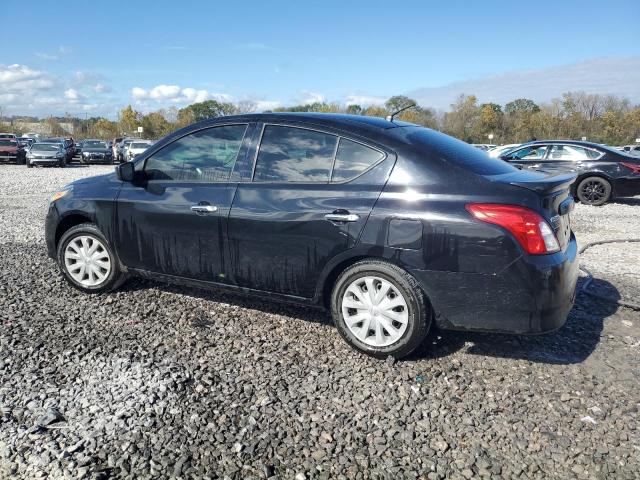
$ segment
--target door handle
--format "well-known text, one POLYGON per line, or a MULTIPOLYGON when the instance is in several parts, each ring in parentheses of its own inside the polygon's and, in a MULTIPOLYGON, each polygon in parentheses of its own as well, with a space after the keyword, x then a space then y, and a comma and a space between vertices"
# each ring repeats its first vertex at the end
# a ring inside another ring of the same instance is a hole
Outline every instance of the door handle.
POLYGON ((336 222, 354 222, 360 219, 359 215, 346 213, 342 214, 338 213, 325 214, 325 219, 336 222))
POLYGON ((201 213, 203 214, 215 212, 218 210, 218 206, 206 205, 194 205, 190 207, 192 211, 193 211, 200 214, 201 213))

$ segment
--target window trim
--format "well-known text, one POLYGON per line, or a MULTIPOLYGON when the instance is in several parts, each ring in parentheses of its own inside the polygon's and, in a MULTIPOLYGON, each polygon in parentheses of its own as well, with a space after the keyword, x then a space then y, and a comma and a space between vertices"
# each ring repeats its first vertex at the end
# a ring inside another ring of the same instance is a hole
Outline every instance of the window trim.
POLYGON ((337 185, 349 183, 363 175, 375 167, 388 158, 389 153, 362 141, 353 139, 354 138, 339 133, 335 133, 313 127, 288 123, 262 122, 260 134, 257 140, 253 161, 251 178, 246 182, 239 182, 243 183, 268 184, 282 185, 285 184, 304 184, 337 185), (267 126, 285 127, 308 130, 327 135, 335 136, 337 140, 334 150, 331 165, 329 179, 328 181, 290 181, 286 180, 276 181, 265 181, 255 180, 255 175, 258 157, 262 143, 265 130, 267 126), (381 154, 381 158, 376 162, 355 176, 346 180, 340 181, 332 181, 338 148, 342 138, 362 145, 378 152, 381 154))
POLYGON ((229 126, 244 125, 245 129, 236 157, 233 167, 229 174, 229 178, 225 181, 212 181, 200 182, 189 180, 174 180, 176 179, 164 180, 156 179, 146 180, 147 183, 165 183, 208 184, 218 184, 239 183, 230 181, 237 166, 240 154, 242 150, 244 141, 247 136, 249 129, 250 122, 232 122, 228 123, 223 123, 205 126, 197 129, 191 130, 167 143, 160 146, 151 152, 140 161, 143 163, 141 171, 144 172, 146 169, 148 159, 166 147, 192 134, 206 130, 229 126))
POLYGON ((550 162, 555 161, 580 162, 596 161, 602 158, 605 154, 605 153, 596 149, 591 147, 578 144, 564 143, 551 143, 553 144, 548 144, 549 148, 544 159, 550 162), (575 147, 594 152, 598 153, 598 156, 594 158, 578 159, 573 160, 553 159, 550 157, 552 148, 557 146, 566 147, 575 147))

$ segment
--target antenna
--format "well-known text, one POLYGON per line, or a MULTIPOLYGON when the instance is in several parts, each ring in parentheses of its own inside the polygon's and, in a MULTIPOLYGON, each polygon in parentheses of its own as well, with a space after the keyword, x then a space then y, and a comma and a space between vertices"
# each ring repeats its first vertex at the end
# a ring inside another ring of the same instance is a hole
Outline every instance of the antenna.
POLYGON ((404 111, 417 106, 416 103, 413 103, 400 109, 387 116, 386 119, 388 121, 393 122, 394 117, 400 113, 404 111))

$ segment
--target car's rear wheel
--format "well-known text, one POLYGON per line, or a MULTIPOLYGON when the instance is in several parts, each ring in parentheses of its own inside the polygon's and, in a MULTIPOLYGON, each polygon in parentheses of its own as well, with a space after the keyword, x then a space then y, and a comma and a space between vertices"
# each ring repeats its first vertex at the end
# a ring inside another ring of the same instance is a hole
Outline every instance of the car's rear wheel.
POLYGON ((64 277, 71 285, 82 291, 89 293, 99 293, 106 292, 118 287, 124 278, 114 254, 106 239, 97 227, 93 224, 85 223, 73 227, 63 234, 58 245, 57 256, 58 262, 64 277))
POLYGON ((605 179, 601 177, 597 177, 588 177, 584 179, 578 184, 577 191, 577 195, 580 202, 590 205, 599 206, 604 204, 610 199, 612 191, 611 184, 605 179))
POLYGON ((431 321, 431 308, 420 287, 413 277, 395 265, 380 260, 363 260, 346 269, 338 278, 334 286, 331 298, 331 309, 334 322, 339 332, 351 346, 364 353, 379 358, 392 357, 401 358, 409 354, 423 342, 427 335, 431 321))
POLYGON ((26 165, 28 168, 32 168, 35 166, 32 163, 27 160, 26 165))

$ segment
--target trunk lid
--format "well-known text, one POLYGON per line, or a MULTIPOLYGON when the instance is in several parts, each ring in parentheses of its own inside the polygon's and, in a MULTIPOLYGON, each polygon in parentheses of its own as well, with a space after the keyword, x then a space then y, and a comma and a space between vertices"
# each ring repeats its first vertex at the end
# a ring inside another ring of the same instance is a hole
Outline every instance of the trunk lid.
POLYGON ((560 246, 563 251, 569 243, 571 235, 571 224, 570 215, 574 207, 574 201, 571 192, 571 186, 576 179, 576 174, 572 173, 552 174, 546 174, 538 172, 518 170, 504 174, 490 177, 492 181, 505 183, 534 192, 539 200, 536 210, 543 216, 553 230, 560 246))

